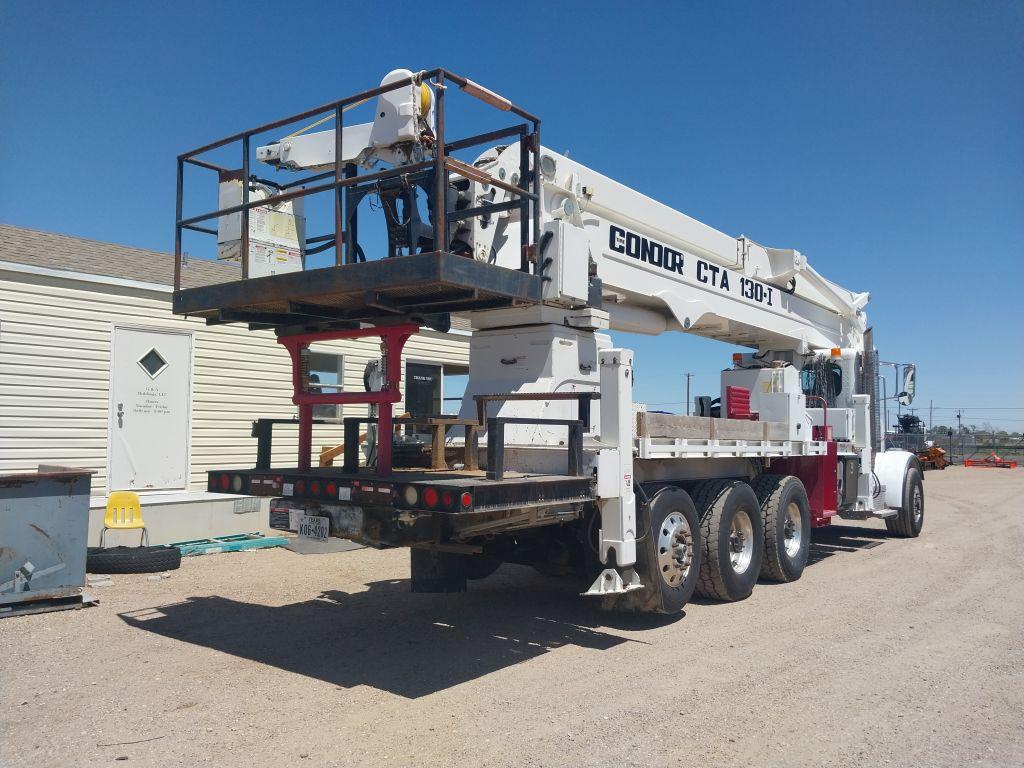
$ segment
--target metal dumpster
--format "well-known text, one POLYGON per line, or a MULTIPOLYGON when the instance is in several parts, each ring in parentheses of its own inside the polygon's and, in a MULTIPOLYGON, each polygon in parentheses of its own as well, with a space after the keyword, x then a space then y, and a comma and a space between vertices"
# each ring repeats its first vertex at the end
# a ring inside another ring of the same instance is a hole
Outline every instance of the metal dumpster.
POLYGON ((83 593, 86 580, 87 535, 91 478, 92 472, 80 469, 41 466, 38 472, 0 475, 0 617, 80 606, 90 601, 83 593))

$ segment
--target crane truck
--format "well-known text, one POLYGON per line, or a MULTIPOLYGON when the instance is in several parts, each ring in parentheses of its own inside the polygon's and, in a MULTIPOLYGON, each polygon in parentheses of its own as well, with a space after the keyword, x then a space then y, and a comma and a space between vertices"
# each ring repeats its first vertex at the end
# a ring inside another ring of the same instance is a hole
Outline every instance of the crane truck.
POLYGON ((174 310, 181 314, 273 331, 290 356, 299 434, 297 466, 271 466, 270 429, 260 429, 257 467, 210 470, 209 491, 270 497, 270 525, 314 538, 341 537, 381 548, 409 547, 413 591, 458 591, 508 561, 585 579, 583 594, 613 608, 674 614, 694 595, 731 602, 748 597, 759 579, 787 582, 799 579, 808 561, 811 532, 833 520, 881 518, 893 537, 917 537, 924 521, 921 463, 911 452, 882 449, 878 397, 879 359, 865 311, 869 295, 844 288, 822 276, 800 252, 725 234, 540 144, 540 119, 494 91, 448 70, 399 70, 390 73, 374 88, 179 155, 174 310), (721 373, 717 397, 696 397, 694 416, 650 411, 634 400, 635 353, 612 343, 609 330, 652 335, 674 332, 716 339, 739 348, 721 373), (396 415, 392 408, 402 400, 402 345, 423 327, 446 329, 453 313, 471 324, 468 381, 458 414, 396 415), (326 339, 380 338, 381 358, 367 375, 365 391, 326 391, 309 377, 309 346, 326 339), (182 236, 196 232, 216 236, 219 257, 237 264, 241 276, 222 284, 181 287, 182 236), (319 404, 362 405, 344 412, 342 466, 312 466, 313 408, 319 404), (478 100, 516 121, 509 126, 454 140, 445 134, 453 99, 478 100), (185 216, 184 169, 216 172, 219 209, 185 216), (334 232, 310 235, 302 206, 312 195, 326 195, 334 215, 334 232), (412 452, 394 436, 403 423, 417 424, 431 440, 412 452), (225 167, 206 158, 234 143, 243 147, 238 167, 225 167), (384 232, 367 238, 367 207, 384 216, 384 232), (372 104, 372 121, 345 124, 349 110, 372 104), (333 252, 332 263, 313 268, 315 254, 333 252), (285 127, 312 118, 313 124, 282 136, 285 127), (253 172, 253 159, 274 176, 274 182, 253 172))

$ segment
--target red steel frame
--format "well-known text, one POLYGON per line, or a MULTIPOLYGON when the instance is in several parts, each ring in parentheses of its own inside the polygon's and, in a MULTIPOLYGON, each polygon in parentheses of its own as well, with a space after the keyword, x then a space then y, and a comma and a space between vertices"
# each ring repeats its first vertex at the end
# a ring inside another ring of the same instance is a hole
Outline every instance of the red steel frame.
POLYGON ((420 330, 417 324, 402 324, 393 326, 323 331, 277 337, 279 341, 288 351, 292 361, 293 402, 299 408, 298 470, 311 469, 313 406, 333 404, 374 404, 379 405, 376 454, 378 474, 389 474, 392 468, 393 404, 401 399, 400 385, 402 372, 401 360, 404 346, 408 339, 420 330), (361 338, 375 335, 383 340, 385 381, 381 390, 370 392, 309 393, 303 380, 302 354, 311 343, 344 339, 361 338))

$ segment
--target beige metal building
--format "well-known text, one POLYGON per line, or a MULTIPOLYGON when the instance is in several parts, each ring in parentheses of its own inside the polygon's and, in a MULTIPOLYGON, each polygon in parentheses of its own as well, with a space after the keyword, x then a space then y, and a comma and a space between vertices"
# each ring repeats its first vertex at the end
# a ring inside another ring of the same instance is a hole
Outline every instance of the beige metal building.
MULTIPOLYGON (((0 474, 36 469, 39 464, 56 464, 93 469, 94 527, 110 490, 131 489, 141 493, 153 541, 248 531, 266 524, 249 499, 230 499, 205 493, 206 470, 216 467, 254 465, 257 442, 251 437, 252 421, 258 417, 294 418, 288 355, 271 333, 226 325, 207 326, 203 321, 171 314, 172 255, 0 224, 0 474)), ((447 334, 424 329, 406 345, 404 380, 434 378, 435 408, 445 394, 461 394, 460 378, 468 371, 468 333, 455 328, 447 334)), ((354 340, 313 346, 311 368, 324 388, 362 389, 364 365, 379 354, 376 340, 354 340)), ((228 264, 192 259, 183 267, 183 286, 232 280, 238 269, 228 264)), ((280 467, 295 464, 297 427, 287 424, 275 428, 273 462, 280 467)), ((325 424, 314 427, 314 447, 340 443, 341 425, 325 424)), ((314 415, 319 418, 340 417, 337 406, 324 406, 314 415)))

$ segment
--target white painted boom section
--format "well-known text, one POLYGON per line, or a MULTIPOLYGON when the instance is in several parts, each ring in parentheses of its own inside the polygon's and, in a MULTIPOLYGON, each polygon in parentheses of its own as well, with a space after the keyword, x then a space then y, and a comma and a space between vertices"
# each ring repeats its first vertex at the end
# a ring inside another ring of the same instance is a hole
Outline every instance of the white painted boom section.
MULTIPOLYGON (((759 349, 806 351, 810 348, 859 347, 867 318, 862 310, 869 297, 840 287, 820 276, 796 250, 765 248, 744 237, 731 237, 563 156, 543 148, 540 172, 543 180, 542 223, 552 242, 541 242, 544 258, 553 257, 548 273, 554 278, 547 298, 566 307, 586 299, 571 283, 572 275, 586 275, 590 263, 601 281, 612 329, 653 334, 675 329, 759 349), (561 239, 570 238, 573 248, 558 248, 561 239)), ((519 266, 518 239, 505 234, 518 219, 518 212, 508 212, 488 221, 474 220, 466 236, 476 258, 512 268, 519 266)), ((483 154, 475 165, 500 179, 516 180, 520 152, 517 144, 483 154)), ((486 185, 474 184, 475 201, 502 202, 508 193, 486 185)))

